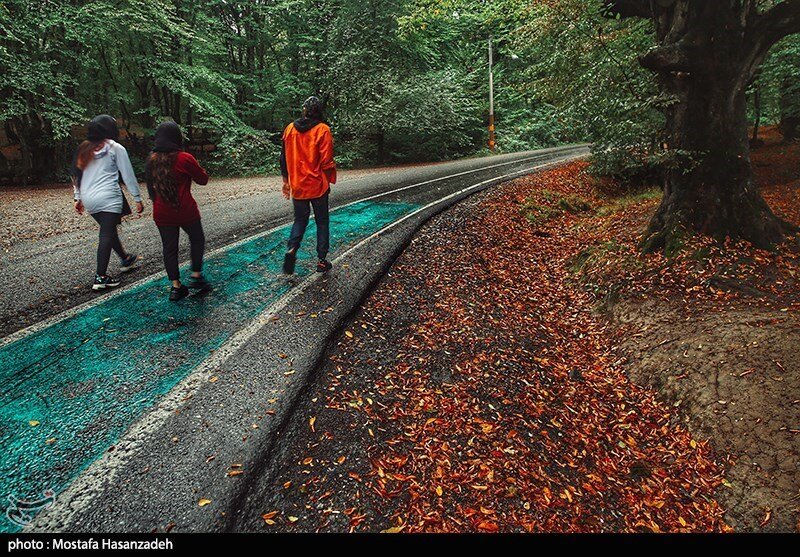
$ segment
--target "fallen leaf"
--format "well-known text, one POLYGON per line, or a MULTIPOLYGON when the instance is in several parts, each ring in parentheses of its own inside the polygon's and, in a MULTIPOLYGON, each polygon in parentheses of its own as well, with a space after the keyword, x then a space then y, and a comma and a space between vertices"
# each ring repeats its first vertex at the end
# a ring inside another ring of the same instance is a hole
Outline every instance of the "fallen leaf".
POLYGON ((201 498, 198 503, 199 506, 202 507, 209 505, 212 501, 210 499, 202 498, 201 498))

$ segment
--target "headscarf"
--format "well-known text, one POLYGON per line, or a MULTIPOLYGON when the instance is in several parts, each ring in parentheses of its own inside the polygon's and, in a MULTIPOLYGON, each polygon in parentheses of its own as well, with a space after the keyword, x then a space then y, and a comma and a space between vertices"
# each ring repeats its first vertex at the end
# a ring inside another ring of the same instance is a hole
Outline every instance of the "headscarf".
POLYGON ((115 141, 119 139, 119 129, 116 121, 112 116, 104 114, 105 115, 98 115, 89 122, 87 137, 88 141, 95 142, 110 139, 115 141))
POLYGON ((158 126, 155 134, 153 152, 159 152, 164 153, 174 151, 184 151, 184 142, 182 133, 180 127, 173 121, 165 121, 158 126))

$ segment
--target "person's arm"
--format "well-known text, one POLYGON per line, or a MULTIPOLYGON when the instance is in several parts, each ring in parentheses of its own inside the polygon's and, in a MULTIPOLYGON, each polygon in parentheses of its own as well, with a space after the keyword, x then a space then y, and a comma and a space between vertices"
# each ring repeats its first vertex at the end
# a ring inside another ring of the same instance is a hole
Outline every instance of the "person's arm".
POLYGON ((321 168, 325 173, 330 184, 335 184, 337 179, 336 166, 334 158, 334 153, 333 138, 329 128, 323 132, 319 146, 321 158, 321 168))
POLYGON ((84 209, 80 195, 79 178, 72 174, 71 179, 73 190, 73 202, 75 211, 79 214, 82 214, 84 209))
POLYGON ((80 192, 80 183, 82 176, 82 170, 77 165, 78 148, 74 153, 71 167, 69 172, 73 189, 73 193, 74 209, 80 214, 82 213, 83 209, 80 192))
POLYGON ((288 200, 291 196, 291 190, 287 160, 286 156, 285 137, 286 133, 285 131, 281 139, 280 165, 281 173, 283 180, 282 194, 288 200))
POLYGON ((131 194, 132 194, 137 205, 137 212, 141 213, 143 210, 142 198, 139 190, 138 183, 126 149, 118 143, 115 148, 117 157, 117 166, 122 177, 123 182, 131 194))
POLYGON ((281 146, 280 159, 280 166, 281 174, 285 183, 289 181, 289 175, 285 149, 285 144, 282 140, 281 146))
POLYGON ((186 152, 182 155, 183 163, 183 170, 191 177, 193 181, 199 185, 206 185, 209 180, 208 174, 191 153, 186 152))

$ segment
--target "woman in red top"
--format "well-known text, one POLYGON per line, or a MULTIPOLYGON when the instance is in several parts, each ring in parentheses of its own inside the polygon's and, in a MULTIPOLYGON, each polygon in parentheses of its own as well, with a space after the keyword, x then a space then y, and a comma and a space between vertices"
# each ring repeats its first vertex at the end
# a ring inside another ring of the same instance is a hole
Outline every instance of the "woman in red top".
POLYGON ((153 203, 153 216, 162 239, 164 261, 167 274, 173 285, 169 299, 175 302, 189 295, 189 288, 205 291, 211 290, 211 284, 202 276, 202 267, 205 244, 205 238, 197 204, 191 193, 192 182, 202 185, 208 184, 208 174, 199 164, 193 155, 183 150, 183 137, 179 126, 174 122, 169 121, 163 123, 157 128, 153 151, 148 158, 145 171, 148 191, 153 203), (179 232, 181 228, 189 235, 191 249, 191 280, 187 286, 181 283, 178 265, 179 232))

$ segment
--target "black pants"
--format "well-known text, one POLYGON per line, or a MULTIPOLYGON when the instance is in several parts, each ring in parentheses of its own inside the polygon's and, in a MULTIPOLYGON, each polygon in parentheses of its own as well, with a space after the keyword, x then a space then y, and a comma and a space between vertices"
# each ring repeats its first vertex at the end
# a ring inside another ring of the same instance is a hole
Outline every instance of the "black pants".
POLYGON ((118 234, 117 228, 121 221, 121 216, 119 213, 103 212, 98 212, 91 215, 100 226, 99 241, 97 252, 97 264, 96 273, 102 276, 106 274, 110 259, 112 248, 122 260, 125 258, 126 254, 121 244, 118 234))
POLYGON ((309 221, 311 209, 313 207, 315 222, 317 229, 317 252, 319 259, 324 260, 327 256, 329 249, 330 236, 329 227, 329 192, 321 197, 309 200, 293 200, 294 214, 294 222, 288 243, 289 250, 299 248, 309 221))
POLYGON ((178 264, 179 236, 181 227, 188 234, 190 242, 191 268, 193 272, 201 272, 202 268, 205 245, 205 238, 201 220, 188 225, 179 226, 158 226, 162 241, 164 262, 168 278, 173 281, 180 279, 178 264))

